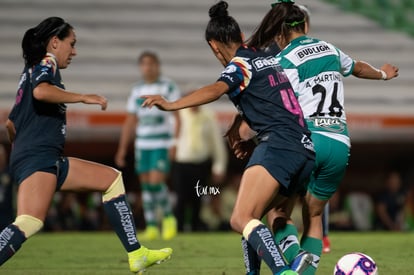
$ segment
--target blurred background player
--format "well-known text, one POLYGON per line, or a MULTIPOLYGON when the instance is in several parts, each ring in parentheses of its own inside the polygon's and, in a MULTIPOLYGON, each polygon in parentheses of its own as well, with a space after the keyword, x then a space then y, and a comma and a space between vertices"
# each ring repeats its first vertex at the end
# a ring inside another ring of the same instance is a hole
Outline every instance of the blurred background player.
POLYGON ((174 81, 161 75, 160 68, 160 61, 156 53, 145 51, 138 58, 138 65, 142 79, 134 85, 127 103, 127 116, 122 128, 118 149, 115 156, 115 162, 118 167, 126 167, 126 157, 130 143, 135 138, 135 170, 138 175, 138 179, 141 185, 143 208, 146 225, 146 228, 141 238, 145 240, 153 240, 159 238, 159 208, 162 212, 162 238, 168 240, 174 237, 177 231, 176 219, 173 214, 169 194, 169 190, 166 182, 169 175, 171 158, 174 158, 175 144, 175 138, 178 132, 179 124, 178 113, 163 112, 155 108, 151 109, 141 107, 143 100, 141 96, 147 94, 159 94, 170 100, 174 100, 180 97, 180 90, 174 81))
POLYGON ((322 216, 322 230, 323 234, 322 245, 322 252, 327 253, 328 253, 331 251, 329 235, 329 202, 325 205, 324 210, 322 216))
POLYGON ((376 222, 376 228, 381 230, 400 231, 404 230, 404 208, 407 198, 407 193, 403 185, 401 175, 398 171, 390 171, 386 176, 384 181, 384 185, 380 193, 376 196, 375 201, 375 210, 377 219, 376 222))
POLYGON ((202 199, 207 198, 207 194, 201 195, 196 193, 196 187, 203 187, 218 186, 223 182, 225 175, 227 163, 227 150, 225 146, 223 137, 214 113, 205 106, 197 106, 190 108, 179 110, 180 130, 177 140, 176 153, 172 178, 174 187, 177 197, 175 212, 178 224, 178 230, 183 231, 188 220, 189 220, 189 229, 195 231, 206 229, 206 225, 203 225, 200 218, 200 211, 202 199))

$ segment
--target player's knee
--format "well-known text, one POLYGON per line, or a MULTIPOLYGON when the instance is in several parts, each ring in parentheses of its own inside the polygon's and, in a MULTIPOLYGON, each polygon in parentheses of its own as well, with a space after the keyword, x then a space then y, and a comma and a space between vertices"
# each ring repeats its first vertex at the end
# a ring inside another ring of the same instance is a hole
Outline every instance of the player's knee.
POLYGON ((243 232, 246 226, 253 218, 249 216, 243 215, 243 213, 237 213, 237 211, 234 211, 231 216, 230 219, 230 225, 233 230, 238 233, 243 234, 243 232))
POLYGON ((108 201, 112 199, 120 196, 125 194, 125 189, 122 177, 122 173, 118 171, 117 170, 117 175, 115 179, 109 187, 103 194, 103 198, 102 196, 103 202, 104 202, 108 201))
POLYGON ((243 229, 240 224, 240 220, 238 216, 233 213, 230 218, 230 225, 233 231, 234 230, 235 232, 242 233, 243 229))
POLYGON ((35 217, 28 215, 20 215, 18 216, 17 216, 14 223, 13 224, 19 228, 19 230, 23 232, 26 238, 28 238, 35 234, 42 229, 43 225, 43 221, 35 217))
POLYGON ((321 218, 324 210, 324 205, 322 204, 311 204, 307 209, 305 214, 307 214, 309 218, 321 218))

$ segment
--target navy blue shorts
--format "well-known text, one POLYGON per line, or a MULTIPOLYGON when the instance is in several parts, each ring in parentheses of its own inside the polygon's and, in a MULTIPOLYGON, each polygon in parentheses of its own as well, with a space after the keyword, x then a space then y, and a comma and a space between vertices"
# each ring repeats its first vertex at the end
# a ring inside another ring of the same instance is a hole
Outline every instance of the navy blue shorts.
POLYGON ((270 142, 261 142, 255 149, 246 167, 250 167, 256 165, 261 165, 279 182, 281 186, 278 194, 289 197, 296 193, 305 194, 309 179, 315 163, 314 159, 310 155, 302 154, 298 152, 273 147, 270 142))
POLYGON ((15 182, 19 185, 29 176, 36 172, 45 172, 54 174, 57 178, 57 185, 56 189, 59 190, 63 184, 67 176, 69 168, 69 162, 67 157, 49 157, 51 158, 39 157, 34 156, 32 157, 27 157, 19 161, 15 164, 11 162, 11 171, 10 171, 15 182))

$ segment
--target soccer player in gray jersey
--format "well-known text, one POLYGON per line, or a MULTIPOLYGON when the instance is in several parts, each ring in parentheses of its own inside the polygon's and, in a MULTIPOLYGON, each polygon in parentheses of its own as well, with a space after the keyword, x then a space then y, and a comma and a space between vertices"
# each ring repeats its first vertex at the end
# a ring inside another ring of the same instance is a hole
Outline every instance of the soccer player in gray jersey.
MULTIPOLYGON (((304 232, 301 242, 301 247, 314 254, 314 260, 313 267, 306 270, 304 274, 314 274, 322 252, 322 216, 323 210, 330 197, 334 194, 344 175, 349 156, 350 144, 344 107, 344 88, 342 78, 352 74, 358 78, 384 80, 388 80, 398 76, 398 68, 390 64, 384 64, 379 70, 365 62, 355 60, 330 43, 306 36, 307 31, 306 14, 303 10, 291 0, 280 0, 274 4, 248 42, 249 45, 258 48, 264 48, 275 41, 281 50, 277 58, 286 72, 301 106, 308 126, 312 133, 311 137, 315 145, 316 155, 316 165, 312 174, 305 199, 304 224, 304 232)), ((293 227, 289 224, 282 229, 277 231, 276 239, 280 241, 298 234, 293 227)), ((300 248, 296 238, 296 242, 286 248, 285 254, 289 260, 300 248)))

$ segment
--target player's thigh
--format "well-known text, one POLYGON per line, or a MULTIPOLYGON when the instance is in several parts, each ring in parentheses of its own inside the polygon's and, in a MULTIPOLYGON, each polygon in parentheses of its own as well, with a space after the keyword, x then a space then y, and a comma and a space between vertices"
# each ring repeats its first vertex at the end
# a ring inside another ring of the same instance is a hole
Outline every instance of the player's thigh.
POLYGON ((348 164, 350 150, 347 145, 337 140, 321 135, 312 135, 315 143, 316 155, 316 164, 308 185, 308 192, 312 194, 315 197, 322 201, 327 200, 335 193, 343 178, 348 164))
POLYGON ((165 172, 157 170, 153 170, 148 173, 149 177, 149 183, 154 184, 165 183, 167 176, 165 172))
POLYGON ((235 229, 241 232, 246 224, 252 219, 261 219, 268 205, 270 204, 277 193, 279 188, 279 184, 263 166, 255 165, 246 169, 242 177, 238 194, 232 216, 232 224, 235 229))
POLYGON ((111 167, 101 164, 76 158, 68 158, 69 164, 68 173, 66 178, 60 190, 83 191, 106 191, 114 181, 119 174, 119 171, 111 167))
POLYGON ((28 215, 33 216, 43 221, 44 221, 54 194, 56 190, 56 175, 51 173, 38 171, 34 173, 28 177, 19 185, 17 197, 17 215, 28 215))

